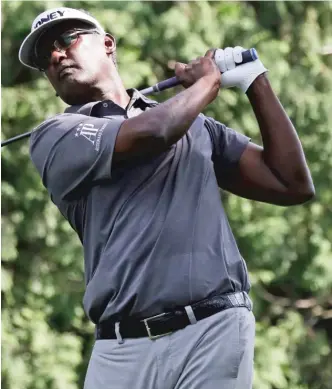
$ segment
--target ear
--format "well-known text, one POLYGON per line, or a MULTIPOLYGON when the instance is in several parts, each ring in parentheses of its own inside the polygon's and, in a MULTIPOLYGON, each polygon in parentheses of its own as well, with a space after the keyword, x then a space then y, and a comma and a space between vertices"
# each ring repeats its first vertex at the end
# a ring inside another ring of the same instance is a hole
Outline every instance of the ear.
POLYGON ((114 37, 111 34, 107 33, 104 38, 104 43, 106 51, 107 54, 111 54, 116 51, 116 41, 114 37))

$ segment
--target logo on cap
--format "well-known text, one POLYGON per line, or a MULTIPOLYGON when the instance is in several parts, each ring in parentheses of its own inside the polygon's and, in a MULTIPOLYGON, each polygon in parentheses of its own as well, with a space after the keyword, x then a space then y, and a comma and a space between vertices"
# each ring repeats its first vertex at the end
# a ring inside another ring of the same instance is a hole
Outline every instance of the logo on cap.
POLYGON ((46 23, 52 20, 63 17, 64 16, 65 10, 63 11, 57 10, 57 11, 48 14, 44 17, 41 17, 41 19, 37 21, 37 22, 34 27, 34 29, 36 29, 45 23, 46 23))

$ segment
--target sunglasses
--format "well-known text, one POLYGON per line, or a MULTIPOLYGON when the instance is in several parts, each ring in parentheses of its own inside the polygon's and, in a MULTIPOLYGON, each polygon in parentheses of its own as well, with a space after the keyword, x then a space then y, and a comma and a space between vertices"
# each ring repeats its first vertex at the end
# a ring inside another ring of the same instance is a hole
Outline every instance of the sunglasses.
POLYGON ((38 40, 35 45, 35 64, 39 70, 44 71, 48 68, 50 64, 53 51, 64 52, 68 49, 74 46, 78 42, 79 36, 87 34, 100 34, 99 30, 93 29, 88 30, 80 29, 71 30, 64 33, 60 35, 57 39, 53 41, 52 45, 46 45, 49 47, 37 47, 41 37, 40 36, 38 40))

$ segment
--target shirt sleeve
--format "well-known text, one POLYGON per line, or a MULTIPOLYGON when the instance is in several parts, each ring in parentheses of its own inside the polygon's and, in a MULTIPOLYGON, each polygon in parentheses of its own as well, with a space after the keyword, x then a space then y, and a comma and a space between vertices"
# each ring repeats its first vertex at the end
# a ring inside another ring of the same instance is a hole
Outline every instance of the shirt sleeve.
POLYGON ((122 123, 125 119, 113 119, 90 117, 85 115, 64 113, 56 116, 44 122, 32 133, 30 141, 30 152, 31 158, 52 198, 67 200, 78 198, 92 186, 97 180, 111 179, 111 164, 117 135, 122 123))
POLYGON ((210 136, 212 144, 212 159, 214 164, 214 168, 218 183, 221 187, 222 184, 230 181, 232 176, 233 169, 236 168, 242 154, 250 141, 250 138, 226 126, 210 117, 206 117, 205 124, 210 136))

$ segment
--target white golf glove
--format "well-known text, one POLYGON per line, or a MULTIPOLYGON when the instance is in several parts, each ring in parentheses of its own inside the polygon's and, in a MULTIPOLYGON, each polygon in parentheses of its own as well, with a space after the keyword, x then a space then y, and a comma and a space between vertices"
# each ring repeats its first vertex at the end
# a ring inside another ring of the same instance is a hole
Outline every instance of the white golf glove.
POLYGON ((233 48, 229 47, 222 49, 216 49, 214 59, 221 73, 221 88, 239 87, 245 93, 249 87, 259 75, 268 71, 259 59, 237 66, 235 65, 242 62, 242 51, 246 51, 242 47, 238 46, 233 48))

